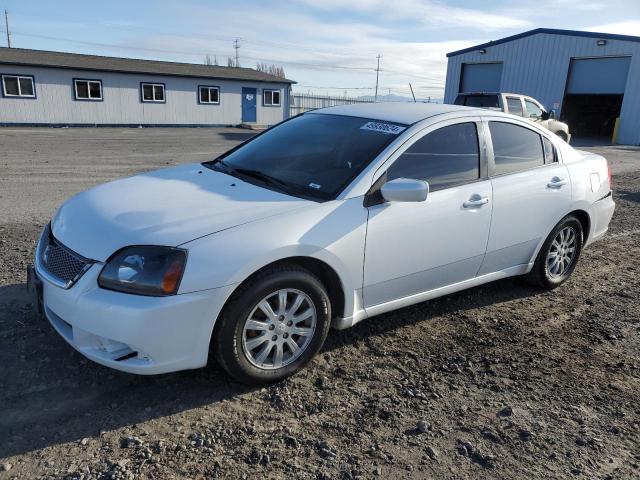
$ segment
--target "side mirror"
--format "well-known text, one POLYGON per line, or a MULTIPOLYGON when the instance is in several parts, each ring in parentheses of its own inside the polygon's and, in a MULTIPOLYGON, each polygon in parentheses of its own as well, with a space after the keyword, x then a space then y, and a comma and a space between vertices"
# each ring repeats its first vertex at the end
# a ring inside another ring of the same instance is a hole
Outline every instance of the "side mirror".
POLYGON ((543 111, 540 117, 541 119, 541 120, 545 121, 547 120, 551 117, 551 113, 546 111, 543 111))
POLYGON ((398 178, 385 183, 381 188, 381 194, 385 201, 390 202, 421 202, 426 200, 429 192, 429 186, 426 181, 404 178, 398 178))

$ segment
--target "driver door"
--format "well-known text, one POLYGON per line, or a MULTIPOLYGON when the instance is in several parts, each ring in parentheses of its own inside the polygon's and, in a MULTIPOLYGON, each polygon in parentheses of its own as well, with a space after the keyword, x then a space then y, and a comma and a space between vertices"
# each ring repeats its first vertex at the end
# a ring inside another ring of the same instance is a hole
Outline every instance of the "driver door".
POLYGON ((492 187, 487 177, 483 138, 479 133, 483 131, 479 119, 467 118, 437 124, 416 140, 387 167, 386 181, 405 177, 429 182, 430 191, 425 202, 384 202, 370 206, 365 251, 363 294, 365 308, 370 307, 474 278, 484 258, 490 228, 492 204, 492 187))

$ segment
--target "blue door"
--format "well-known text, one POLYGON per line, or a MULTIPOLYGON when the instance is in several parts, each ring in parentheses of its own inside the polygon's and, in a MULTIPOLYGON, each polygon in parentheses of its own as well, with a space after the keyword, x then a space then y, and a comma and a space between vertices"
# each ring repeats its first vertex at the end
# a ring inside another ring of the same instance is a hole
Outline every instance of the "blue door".
POLYGON ((257 88, 242 88, 242 122, 256 122, 256 106, 257 88))

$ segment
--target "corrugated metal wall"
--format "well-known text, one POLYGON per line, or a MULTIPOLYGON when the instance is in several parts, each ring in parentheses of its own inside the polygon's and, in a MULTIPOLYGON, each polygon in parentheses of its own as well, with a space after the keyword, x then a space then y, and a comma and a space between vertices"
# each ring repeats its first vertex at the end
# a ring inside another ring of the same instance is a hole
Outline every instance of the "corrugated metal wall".
POLYGON ((559 105, 558 114, 561 109, 570 65, 572 58, 615 56, 631 55, 631 59, 622 108, 618 142, 629 144, 640 144, 640 75, 640 43, 609 39, 605 46, 598 46, 595 38, 540 33, 486 48, 485 55, 475 51, 449 57, 445 91, 445 103, 453 103, 459 88, 461 68, 463 63, 479 63, 500 61, 504 63, 500 89, 504 91, 529 95, 539 100, 548 108, 554 108, 554 104, 559 105))
POLYGON ((36 99, 9 98, 0 96, 0 124, 16 123, 37 124, 186 125, 237 125, 241 123, 241 87, 257 87, 257 124, 271 125, 281 122, 286 116, 289 99, 289 85, 285 84, 166 76, 105 72, 94 72, 64 69, 0 65, 0 74, 25 74, 35 76, 36 99), (104 101, 74 101, 73 78, 102 80, 104 101), (166 103, 142 103, 140 97, 140 82, 165 83, 166 103), (220 86, 220 105, 198 104, 198 85, 220 86), (281 107, 262 106, 262 90, 266 89, 279 89, 282 93, 281 107))

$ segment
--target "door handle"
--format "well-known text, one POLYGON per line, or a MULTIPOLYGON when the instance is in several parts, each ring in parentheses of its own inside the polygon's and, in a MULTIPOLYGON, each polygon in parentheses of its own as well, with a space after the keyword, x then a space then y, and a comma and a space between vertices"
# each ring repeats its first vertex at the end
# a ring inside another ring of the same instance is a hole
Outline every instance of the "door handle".
POLYGON ((483 197, 477 194, 475 194, 471 196, 469 200, 463 203, 463 208, 469 209, 481 207, 489 202, 489 198, 487 197, 483 197))
POLYGON ((558 189, 567 184, 568 184, 568 181, 562 178, 555 176, 550 181, 547 185, 548 188, 558 189))

